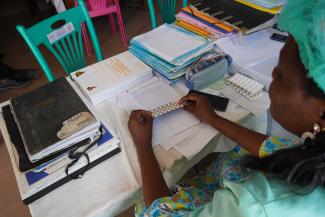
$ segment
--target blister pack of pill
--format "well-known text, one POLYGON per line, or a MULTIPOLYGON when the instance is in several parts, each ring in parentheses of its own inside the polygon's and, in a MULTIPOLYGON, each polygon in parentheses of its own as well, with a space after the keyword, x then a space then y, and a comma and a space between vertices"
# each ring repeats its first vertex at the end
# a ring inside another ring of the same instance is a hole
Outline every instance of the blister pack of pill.
POLYGON ((235 90, 247 98, 252 101, 256 99, 260 96, 261 96, 261 92, 263 91, 264 85, 248 77, 238 73, 237 73, 233 76, 228 78, 227 81, 228 84, 233 87, 234 91, 235 90))
POLYGON ((163 115, 173 111, 177 110, 184 107, 182 106, 184 105, 181 105, 176 102, 170 102, 172 103, 168 103, 164 105, 158 107, 152 110, 151 109, 152 115, 153 116, 151 117, 156 118, 163 115))

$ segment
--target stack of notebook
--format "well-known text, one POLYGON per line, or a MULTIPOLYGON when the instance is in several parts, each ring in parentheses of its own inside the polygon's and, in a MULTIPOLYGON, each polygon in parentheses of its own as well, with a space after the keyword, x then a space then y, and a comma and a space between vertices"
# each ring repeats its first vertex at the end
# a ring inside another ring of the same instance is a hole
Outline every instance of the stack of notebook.
POLYGON ((203 54, 212 48, 213 44, 204 38, 186 30, 173 24, 165 24, 151 31, 133 38, 130 43, 129 51, 147 64, 152 67, 153 70, 160 73, 165 78, 172 82, 184 75, 188 66, 198 59, 203 54))
POLYGON ((10 138, 13 145, 12 151, 16 164, 15 170, 19 177, 18 184, 22 199, 26 203, 30 203, 73 178, 83 174, 86 170, 112 155, 119 152, 119 140, 102 125, 97 119, 94 114, 74 90, 65 78, 60 78, 48 84, 23 95, 11 99, 10 105, 3 107, 3 114, 10 138))
POLYGON ((214 40, 218 39, 227 35, 230 33, 234 32, 235 28, 230 25, 220 22, 218 22, 214 19, 204 13, 201 12, 194 7, 190 5, 190 6, 184 8, 176 15, 176 19, 175 24, 182 27, 183 28, 202 36, 214 40))
MULTIPOLYGON (((249 34, 262 29, 272 26, 275 21, 274 16, 275 12, 279 12, 281 8, 280 3, 274 8, 267 8, 269 11, 261 10, 262 6, 252 4, 253 0, 197 0, 188 7, 182 9, 182 10, 177 16, 176 23, 189 30, 198 32, 203 35, 214 38, 219 38, 235 30, 242 32, 244 34, 249 34)), ((262 0, 254 0, 254 2, 262 2, 262 0)), ((271 1, 263 0, 267 3, 271 1)))

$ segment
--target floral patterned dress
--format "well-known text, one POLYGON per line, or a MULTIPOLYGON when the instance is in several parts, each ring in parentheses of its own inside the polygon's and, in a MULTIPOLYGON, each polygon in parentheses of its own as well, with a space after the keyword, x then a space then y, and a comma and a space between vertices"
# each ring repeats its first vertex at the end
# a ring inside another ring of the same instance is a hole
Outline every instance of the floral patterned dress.
MULTIPOLYGON (((154 201, 149 207, 145 207, 143 203, 139 203, 135 208, 135 216, 138 217, 148 216, 157 217, 161 216, 176 217, 184 216, 196 208, 205 204, 211 201, 216 190, 224 187, 223 183, 224 179, 233 182, 242 182, 246 180, 255 173, 254 171, 240 167, 240 159, 249 153, 238 145, 232 151, 220 154, 217 159, 204 170, 192 179, 187 179, 175 185, 170 189, 172 196, 160 198, 154 201)), ((273 153, 278 150, 285 148, 291 147, 295 144, 290 140, 277 137, 268 137, 263 143, 260 148, 259 153, 259 157, 265 157, 273 153)))

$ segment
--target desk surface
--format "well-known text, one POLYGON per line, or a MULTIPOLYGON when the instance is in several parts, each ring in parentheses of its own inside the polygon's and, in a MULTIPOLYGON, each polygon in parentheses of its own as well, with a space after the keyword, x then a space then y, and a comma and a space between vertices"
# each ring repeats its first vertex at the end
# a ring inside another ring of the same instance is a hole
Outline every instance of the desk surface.
MULTIPOLYGON (((113 128, 121 140, 121 152, 90 170, 80 179, 71 181, 29 205, 31 213, 34 217, 40 217, 47 216, 51 217, 62 216, 76 217, 83 216, 113 216, 133 205, 142 196, 140 169, 136 152, 135 147, 132 141, 127 128, 128 115, 113 102, 106 102, 94 108, 99 118, 99 119, 113 128)), ((180 154, 177 150, 173 148, 167 151, 159 145, 154 148, 154 151, 162 170, 166 181, 169 185, 173 184, 181 178, 186 172, 190 168, 198 162, 208 154, 214 151, 227 151, 233 147, 234 143, 228 139, 218 134, 212 141, 205 145, 203 149, 198 150, 195 156, 189 160, 180 154)), ((251 115, 243 109, 235 111, 227 111, 221 115, 233 121, 242 123, 245 126, 260 132, 265 132, 266 128, 266 114, 256 117, 251 115)), ((16 178, 19 178, 19 172, 16 168, 12 153, 12 148, 5 124, 1 115, 0 120, 0 127, 9 153, 12 161, 16 178)), ((71 84, 85 101, 85 98, 72 82, 71 84)), ((230 106, 235 104, 231 103, 230 106)))
MULTIPOLYGON (((137 200, 141 198, 141 178, 139 165, 135 147, 127 129, 128 114, 119 108, 114 101, 103 103, 95 108, 95 114, 105 124, 109 124, 118 135, 121 140, 121 153, 116 155, 100 164, 86 173, 82 179, 73 180, 50 193, 29 205, 30 210, 32 215, 36 217, 47 216, 113 216, 133 205, 137 200)), ((190 168, 198 162, 209 153, 216 151, 226 151, 231 149, 234 145, 231 141, 220 135, 210 142, 191 159, 188 160, 173 148, 167 151, 158 145, 154 149, 155 154, 164 173, 164 177, 169 185, 173 184, 181 178, 186 172, 190 168)), ((242 121, 245 125, 253 128, 257 126, 264 127, 258 123, 264 122, 264 117, 257 119, 244 110, 240 110, 241 112, 234 114, 227 112, 221 115, 229 117, 234 121, 238 122, 242 121)), ((12 164, 16 167, 12 152, 12 148, 8 134, 2 117, 0 123, 2 133, 9 153, 12 160, 12 164)), ((74 83, 70 82, 82 98, 87 100, 76 87, 74 83)), ((19 171, 14 168, 16 178, 19 179, 19 171)))

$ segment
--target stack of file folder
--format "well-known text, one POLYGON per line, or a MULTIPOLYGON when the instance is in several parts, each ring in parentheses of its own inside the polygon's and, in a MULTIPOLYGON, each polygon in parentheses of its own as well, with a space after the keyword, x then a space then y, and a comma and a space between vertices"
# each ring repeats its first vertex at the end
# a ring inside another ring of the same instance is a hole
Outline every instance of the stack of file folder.
POLYGON ((235 31, 235 28, 230 25, 220 22, 216 22, 216 20, 197 10, 192 6, 187 6, 189 7, 182 8, 182 10, 176 15, 176 19, 175 24, 182 27, 183 28, 202 36, 214 40, 221 38, 235 31))
POLYGON ((133 38, 130 43, 129 51, 151 67, 155 72, 159 72, 162 76, 172 82, 176 81, 183 75, 184 75, 188 67, 202 55, 213 47, 213 43, 205 38, 182 28, 174 24, 165 24, 151 31, 133 38))
MULTIPOLYGON (((204 25, 195 21, 195 26, 204 30, 209 32, 211 27, 212 28, 216 29, 225 34, 235 31, 239 31, 243 34, 249 34, 262 29, 270 27, 275 23, 274 14, 279 13, 282 6, 277 6, 274 8, 265 8, 251 2, 262 2, 262 0, 197 0, 187 7, 182 9, 181 13, 177 17, 176 23, 180 23, 184 28, 190 28, 185 26, 189 24, 194 24, 193 19, 201 21, 204 25)), ((265 2, 272 2, 269 0, 265 0, 265 2)), ((220 33, 216 35, 219 37, 220 33)))

